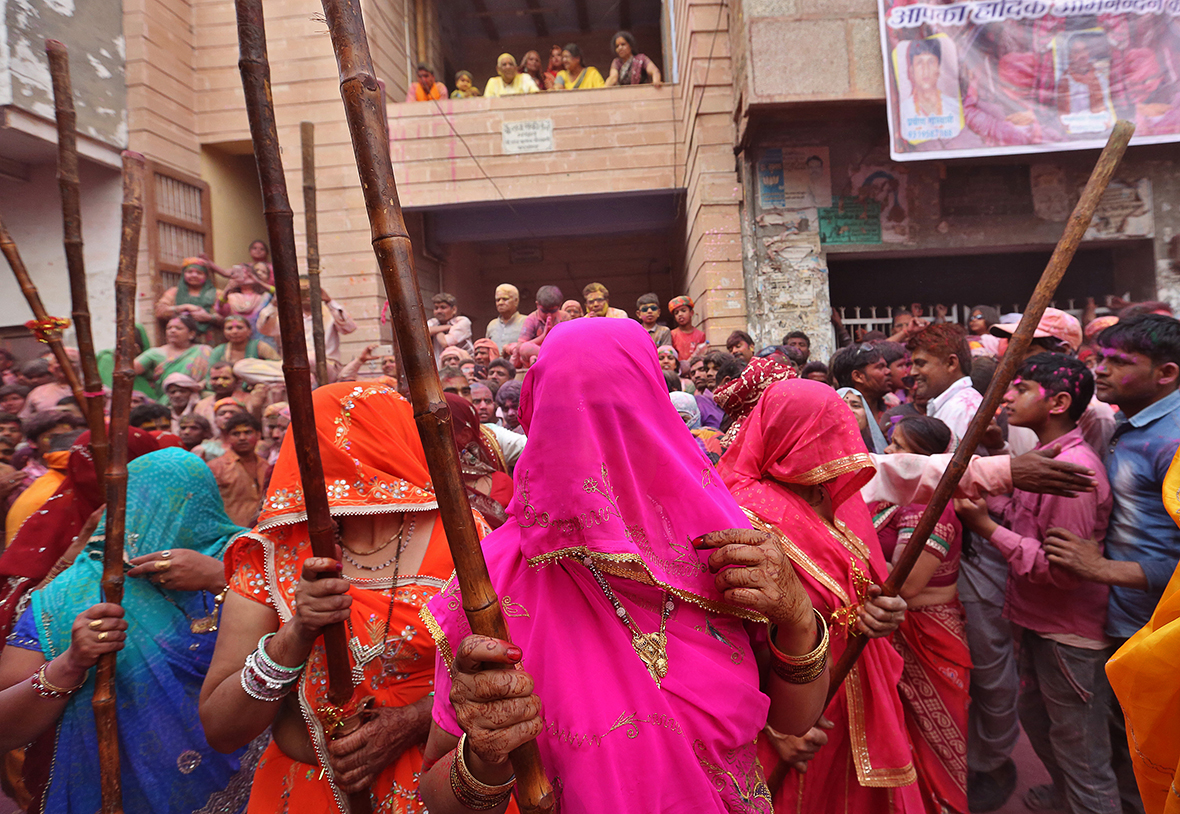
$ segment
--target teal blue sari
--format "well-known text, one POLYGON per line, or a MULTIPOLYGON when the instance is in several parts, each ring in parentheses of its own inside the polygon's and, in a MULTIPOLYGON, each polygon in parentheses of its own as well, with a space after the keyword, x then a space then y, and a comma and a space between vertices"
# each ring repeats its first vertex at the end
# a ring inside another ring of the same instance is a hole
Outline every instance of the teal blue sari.
MULTIPOLYGON (((264 743, 226 755, 215 752, 207 743, 198 715, 198 696, 214 650, 217 633, 193 633, 190 622, 209 615, 215 607, 210 593, 165 590, 142 578, 127 579, 123 604, 130 624, 126 644, 117 656, 116 691, 124 811, 158 814, 190 814, 203 811, 240 812, 247 801, 255 763, 264 743)), ((213 474, 195 454, 171 447, 138 458, 129 464, 126 528, 127 558, 160 550, 185 548, 220 559, 228 543, 244 531, 227 518, 213 474)), ((43 811, 58 814, 93 814, 100 809, 99 769, 96 732, 91 703, 95 679, 92 670, 83 688, 71 698, 58 723, 53 763, 43 811)), ((72 622, 80 612, 102 601, 100 586, 105 519, 73 566, 33 595, 30 607, 43 654, 50 661, 69 646, 72 622)))

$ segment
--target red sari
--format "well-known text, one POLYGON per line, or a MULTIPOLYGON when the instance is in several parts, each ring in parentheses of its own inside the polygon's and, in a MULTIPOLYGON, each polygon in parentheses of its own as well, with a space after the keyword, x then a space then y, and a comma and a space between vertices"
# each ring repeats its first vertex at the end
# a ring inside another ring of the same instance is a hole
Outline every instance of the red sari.
MULTIPOLYGON (((971 661, 965 631, 965 612, 957 596, 950 601, 910 607, 892 642, 905 661, 900 687, 907 729, 913 746, 918 782, 928 814, 967 813, 967 731, 971 661)), ((928 587, 956 586, 960 561, 962 529, 951 504, 947 505, 924 549, 942 560, 929 581, 928 587)), ((874 520, 885 556, 892 561, 908 541, 926 506, 919 504, 901 506, 879 503, 873 505, 874 520)))
MULTIPOLYGON (((319 443, 332 516, 405 512, 429 512, 438 508, 409 403, 393 389, 383 384, 350 382, 321 386, 314 393, 319 443)), ((351 578, 351 629, 370 660, 358 665, 353 652, 354 671, 359 666, 363 674, 343 715, 347 718, 368 695, 380 706, 396 707, 415 703, 433 691, 435 644, 419 619, 419 610, 440 591, 454 570, 441 522, 437 521, 418 574, 399 574, 394 587, 392 577, 369 579, 351 578), (372 646, 384 642, 384 648, 373 653, 372 646)), ((230 588, 248 599, 274 607, 283 623, 293 616, 291 604, 303 561, 311 555, 304 500, 293 446, 294 434, 286 435, 256 529, 234 541, 225 558, 230 588)), ((347 810, 344 796, 335 785, 325 747, 330 705, 327 700, 326 658, 321 639, 317 641, 297 688, 298 700, 319 765, 304 764, 286 755, 272 742, 258 763, 247 811, 256 814, 292 811, 302 814, 333 814, 347 810)), ((370 789, 375 814, 419 814, 424 811, 417 788, 424 746, 412 746, 378 776, 370 789)), ((477 524, 484 533, 488 528, 476 514, 477 524)))
MULTIPOLYGON (((794 379, 772 384, 744 423, 740 434, 720 462, 719 472, 739 502, 767 529, 776 533, 816 607, 828 619, 832 662, 836 662, 856 631, 858 607, 864 602, 869 584, 883 582, 886 566, 868 511, 858 492, 875 472, 852 414, 832 388, 812 380, 794 379), (836 521, 831 525, 785 484, 814 485, 828 483, 836 521)), ((886 639, 872 639, 823 715, 835 724, 804 775, 790 769, 775 796, 775 811, 920 814, 922 807, 897 687, 902 674, 902 658, 886 639)), ((777 754, 764 737, 759 742, 760 757, 771 776, 785 774, 777 754)))

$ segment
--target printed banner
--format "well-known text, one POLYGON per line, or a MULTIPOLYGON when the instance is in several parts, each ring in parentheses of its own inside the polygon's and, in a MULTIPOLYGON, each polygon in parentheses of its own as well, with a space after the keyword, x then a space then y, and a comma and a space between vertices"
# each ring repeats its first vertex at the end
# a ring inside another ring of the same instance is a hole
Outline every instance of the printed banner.
POLYGON ((1136 122, 1134 144, 1180 141, 1180 0, 970 0, 966 2, 913 2, 909 0, 878 0, 892 157, 899 161, 1101 148, 1117 118, 1136 122))

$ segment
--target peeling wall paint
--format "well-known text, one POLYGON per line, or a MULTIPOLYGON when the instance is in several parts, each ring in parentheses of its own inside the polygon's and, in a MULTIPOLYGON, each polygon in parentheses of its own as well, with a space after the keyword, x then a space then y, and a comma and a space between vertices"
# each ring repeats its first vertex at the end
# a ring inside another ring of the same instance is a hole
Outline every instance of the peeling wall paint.
POLYGON ((44 45, 46 39, 59 39, 69 47, 78 132, 119 149, 127 146, 127 97, 125 83, 125 44, 123 34, 121 0, 105 0, 76 4, 74 0, 0 0, 0 104, 8 104, 52 121, 54 117, 51 80, 44 45))

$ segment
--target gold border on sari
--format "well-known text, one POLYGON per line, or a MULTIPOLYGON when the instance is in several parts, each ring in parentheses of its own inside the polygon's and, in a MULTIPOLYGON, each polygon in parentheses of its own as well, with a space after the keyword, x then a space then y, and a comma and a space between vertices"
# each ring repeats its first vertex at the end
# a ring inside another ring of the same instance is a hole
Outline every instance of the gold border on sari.
POLYGON ((852 455, 827 462, 796 477, 792 482, 804 485, 814 485, 842 475, 851 473, 867 467, 875 468, 871 458, 867 453, 856 453, 852 455))
POLYGON ((449 642, 445 634, 437 620, 425 603, 420 609, 419 617, 434 640, 439 653, 442 657, 450 673, 452 669, 454 655, 449 642))
POLYGON ((660 588, 684 601, 697 606, 711 613, 721 614, 759 623, 768 623, 767 618, 762 614, 743 607, 716 600, 670 585, 655 578, 645 562, 639 555, 622 553, 614 554, 589 551, 586 546, 574 546, 538 555, 527 560, 529 567, 550 565, 562 559, 575 559, 580 562, 587 557, 606 563, 626 563, 638 565, 643 569, 641 574, 625 574, 618 571, 610 571, 618 575, 633 578, 639 577, 638 581, 660 588))
POLYGON ((863 693, 861 686, 859 665, 855 665, 850 671, 845 682, 845 693, 853 758, 860 784, 866 787, 885 787, 890 788, 908 785, 916 782, 916 771, 911 760, 902 767, 890 768, 873 768, 867 742, 863 693))

